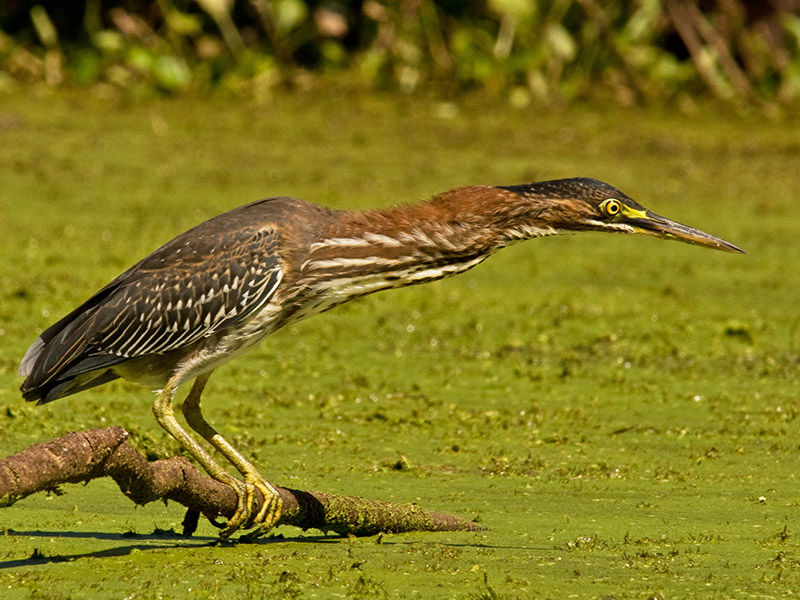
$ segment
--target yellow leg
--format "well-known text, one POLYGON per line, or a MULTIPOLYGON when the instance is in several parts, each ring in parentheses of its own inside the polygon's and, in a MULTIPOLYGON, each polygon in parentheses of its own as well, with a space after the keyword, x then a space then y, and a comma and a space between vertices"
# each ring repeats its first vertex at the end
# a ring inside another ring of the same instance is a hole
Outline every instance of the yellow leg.
MULTIPOLYGON (((223 537, 227 537, 237 529, 245 522, 249 520, 252 513, 252 492, 253 486, 239 480, 228 473, 223 468, 180 424, 174 416, 173 403, 174 394, 177 388, 175 382, 171 379, 156 397, 153 407, 153 411, 159 424, 179 442, 206 471, 211 477, 232 487, 237 494, 238 502, 237 509, 234 515, 223 532, 223 537), (250 499, 248 507, 248 496, 250 499)), ((201 391, 210 374, 199 377, 201 391)))
POLYGON ((245 537, 251 540, 268 532, 279 520, 282 508, 282 501, 277 491, 241 453, 206 421, 202 414, 200 406, 201 395, 210 376, 210 372, 197 377, 181 408, 184 416, 190 427, 199 434, 228 460, 242 474, 246 488, 246 514, 234 528, 230 522, 226 530, 228 536, 243 523, 246 525, 252 513, 253 499, 253 490, 258 489, 264 497, 264 501, 259 511, 251 520, 253 524, 258 528, 245 537))

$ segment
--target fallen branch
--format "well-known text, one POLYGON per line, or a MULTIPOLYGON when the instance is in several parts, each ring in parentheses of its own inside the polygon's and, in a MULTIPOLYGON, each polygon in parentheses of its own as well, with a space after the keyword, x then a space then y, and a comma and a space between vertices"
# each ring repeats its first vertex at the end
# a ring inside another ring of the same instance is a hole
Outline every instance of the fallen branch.
MULTIPOLYGON (((212 521, 229 518, 234 514, 237 503, 236 495, 230 487, 202 474, 186 458, 178 457, 150 462, 127 442, 128 434, 121 426, 71 433, 50 442, 36 444, 19 453, 0 460, 0 507, 8 506, 25 497, 38 492, 56 490, 62 484, 86 482, 108 476, 114 480, 122 492, 136 504, 143 505, 156 500, 172 500, 189 508, 184 524, 184 535, 192 535, 200 513, 212 521)), ((297 526, 304 530, 313 528, 344 535, 367 536, 382 532, 395 533, 414 531, 480 531, 482 527, 471 521, 458 517, 424 509, 412 504, 396 504, 349 496, 277 488, 283 501, 283 512, 278 524, 297 526)), ((256 490, 255 502, 259 508, 264 498, 256 490)))

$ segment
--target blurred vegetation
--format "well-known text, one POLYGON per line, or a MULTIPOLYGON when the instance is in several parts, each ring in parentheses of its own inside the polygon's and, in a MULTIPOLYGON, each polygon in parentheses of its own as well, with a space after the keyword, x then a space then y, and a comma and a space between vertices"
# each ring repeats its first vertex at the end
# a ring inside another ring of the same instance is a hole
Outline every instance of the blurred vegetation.
POLYGON ((27 83, 90 86, 100 94, 172 94, 222 92, 263 98, 279 87, 305 88, 328 84, 358 89, 412 92, 426 89, 442 96, 476 90, 520 106, 533 102, 559 104, 590 97, 606 97, 626 105, 656 101, 669 102, 707 95, 732 103, 759 106, 797 105, 800 95, 800 0, 576 0, 84 0, 80 2, 5 0, 0 6, 0 90, 27 83))

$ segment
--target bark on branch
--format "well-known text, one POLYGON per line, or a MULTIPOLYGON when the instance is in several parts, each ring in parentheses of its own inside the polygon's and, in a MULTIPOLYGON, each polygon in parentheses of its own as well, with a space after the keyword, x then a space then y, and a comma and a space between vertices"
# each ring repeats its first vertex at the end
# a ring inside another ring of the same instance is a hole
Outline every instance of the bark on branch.
MULTIPOLYGON (((213 521, 231 517, 236 510, 237 497, 231 488, 202 474, 186 458, 178 457, 150 462, 127 442, 128 434, 121 426, 70 433, 49 442, 36 444, 19 453, 0 460, 0 507, 8 506, 21 499, 37 492, 56 490, 61 484, 86 482, 101 477, 111 477, 123 493, 135 503, 143 505, 156 500, 172 500, 189 508, 184 525, 184 534, 192 535, 200 513, 213 521)), ((367 536, 382 532, 395 533, 414 531, 480 531, 484 527, 463 518, 423 509, 415 505, 380 502, 363 498, 281 488, 277 488, 283 500, 283 511, 279 524, 294 525, 304 530, 313 528, 344 535, 367 536)), ((264 498, 256 491, 256 503, 259 507, 264 498)))

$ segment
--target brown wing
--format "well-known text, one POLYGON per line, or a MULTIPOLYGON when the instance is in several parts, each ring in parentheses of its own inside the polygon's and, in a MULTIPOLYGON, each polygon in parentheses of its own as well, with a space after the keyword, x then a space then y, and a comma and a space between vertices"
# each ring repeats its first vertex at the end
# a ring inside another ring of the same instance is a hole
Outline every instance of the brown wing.
POLYGON ((46 330, 29 349, 20 366, 20 373, 27 377, 21 388, 24 399, 43 403, 103 383, 117 376, 108 368, 134 358, 177 350, 229 327, 265 305, 273 294, 282 277, 279 255, 279 237, 273 226, 254 225, 242 212, 243 207, 206 222, 174 239, 121 275, 70 314, 46 330))

